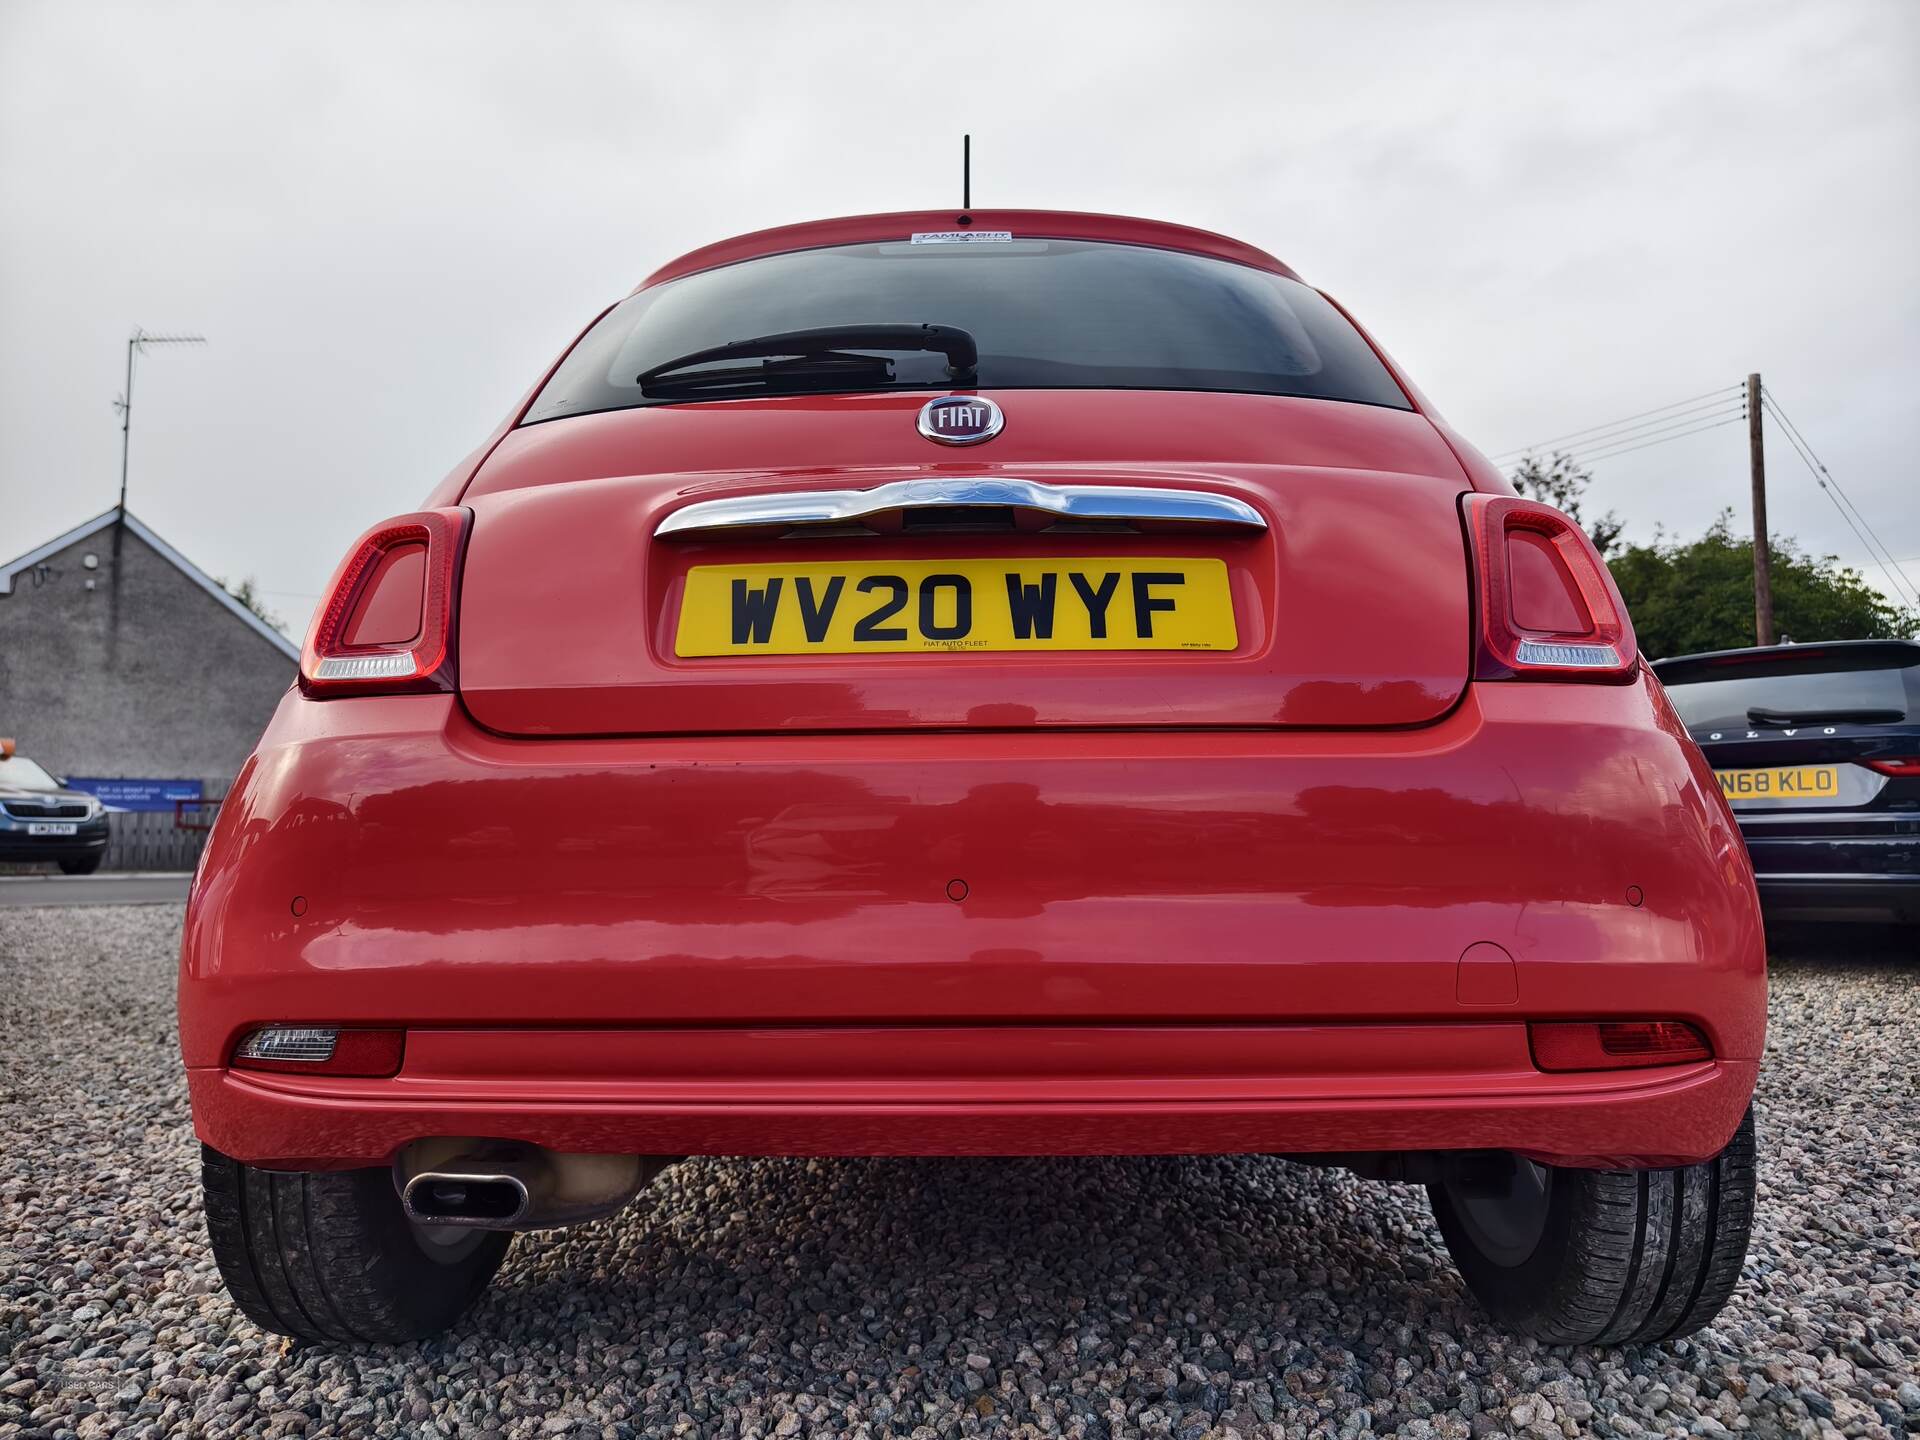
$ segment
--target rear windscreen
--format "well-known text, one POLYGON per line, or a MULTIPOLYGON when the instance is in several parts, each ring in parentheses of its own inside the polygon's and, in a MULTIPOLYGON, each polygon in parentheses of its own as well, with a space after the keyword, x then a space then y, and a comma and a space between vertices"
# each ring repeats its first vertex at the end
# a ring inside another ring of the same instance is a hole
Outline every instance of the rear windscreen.
POLYGON ((1912 714, 1907 678, 1917 674, 1916 669, 1888 667, 1705 679, 1683 683, 1667 682, 1668 695, 1689 730, 1745 729, 1756 722, 1747 714, 1750 708, 1781 714, 1804 716, 1813 724, 1817 716, 1886 712, 1886 723, 1896 723, 1912 714))
MULTIPOLYGON (((736 340, 818 327, 902 323, 956 326, 971 333, 979 347, 978 377, 968 388, 1095 388, 1229 391, 1323 398, 1410 409, 1407 397, 1365 340, 1332 304, 1306 284, 1246 265, 1147 246, 1050 239, 959 245, 915 245, 904 240, 777 254, 686 276, 642 291, 614 308, 580 341, 538 396, 522 423, 654 403, 689 403, 690 396, 643 397, 636 376, 680 356, 736 340)), ((945 355, 891 351, 892 378, 876 384, 869 375, 846 381, 845 389, 951 387, 945 355)))

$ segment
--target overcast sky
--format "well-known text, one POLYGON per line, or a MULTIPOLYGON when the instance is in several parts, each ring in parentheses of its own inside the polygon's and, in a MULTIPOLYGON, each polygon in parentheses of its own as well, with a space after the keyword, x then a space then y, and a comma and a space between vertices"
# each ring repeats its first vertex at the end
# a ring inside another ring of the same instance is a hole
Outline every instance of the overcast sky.
MULTIPOLYGON (((213 574, 255 577, 297 635, 342 549, 371 521, 408 508, 486 434, 584 320, 664 260, 715 238, 797 219, 956 202, 959 133, 974 133, 976 203, 1137 213, 1218 229, 1267 248, 1354 309, 1453 421, 1490 455, 1728 386, 1757 369, 1917 583, 1920 579, 1920 4, 1695 3, 1540 5, 1015 4, 101 5, 0 0, 0 559, 25 550, 114 503, 120 463, 115 398, 131 329, 202 331, 212 344, 151 354, 136 378, 130 507, 213 574)), ((1745 431, 1737 424, 1598 463, 1594 492, 1640 535, 1698 532, 1726 505, 1747 516, 1745 431)), ((1774 529, 1864 565, 1863 549, 1782 442, 1769 435, 1774 529)))

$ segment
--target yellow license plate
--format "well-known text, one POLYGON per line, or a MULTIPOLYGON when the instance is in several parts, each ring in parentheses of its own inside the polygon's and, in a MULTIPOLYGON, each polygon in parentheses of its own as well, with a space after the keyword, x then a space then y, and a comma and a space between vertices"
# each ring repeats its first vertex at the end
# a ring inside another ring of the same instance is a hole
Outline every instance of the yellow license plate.
POLYGON ((906 652, 1232 650, 1238 642, 1226 565, 1218 559, 1149 557, 1121 559, 908 561, 852 564, 807 563, 701 566, 689 570, 676 636, 676 654, 682 657, 906 652))
POLYGON ((1730 799, 1790 799, 1835 797, 1839 794, 1838 771, 1834 765, 1717 770, 1715 774, 1724 796, 1730 799))

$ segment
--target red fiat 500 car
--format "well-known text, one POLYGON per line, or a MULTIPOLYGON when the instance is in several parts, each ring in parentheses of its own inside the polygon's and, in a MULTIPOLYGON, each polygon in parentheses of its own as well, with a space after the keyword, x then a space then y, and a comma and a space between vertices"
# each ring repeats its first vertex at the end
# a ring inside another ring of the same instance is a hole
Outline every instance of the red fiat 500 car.
POLYGON ((232 1296, 263 1327, 306 1338, 398 1340, 443 1328, 477 1297, 517 1231, 607 1215, 674 1159, 691 1155, 1270 1153, 1424 1185, 1468 1286, 1502 1322, 1554 1341, 1653 1341, 1707 1323, 1736 1284, 1755 1197, 1750 1101, 1764 1036, 1764 949, 1752 874, 1720 789, 1641 659, 1618 594, 1587 538, 1560 512, 1516 497, 1337 305, 1255 247, 1172 224, 1039 211, 835 219, 727 240, 671 263, 594 321, 495 434, 414 512, 375 524, 345 559, 307 637, 300 673, 224 805, 195 882, 184 937, 179 1006, 213 1245, 232 1296))

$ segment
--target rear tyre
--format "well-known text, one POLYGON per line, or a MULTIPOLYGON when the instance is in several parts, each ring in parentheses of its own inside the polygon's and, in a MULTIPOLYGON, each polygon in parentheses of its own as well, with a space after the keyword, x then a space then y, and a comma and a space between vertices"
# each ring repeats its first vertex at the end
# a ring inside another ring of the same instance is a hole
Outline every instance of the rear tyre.
POLYGON ((499 1267, 512 1236, 502 1232, 413 1225, 405 1216, 389 1168, 328 1172, 276 1172, 250 1167, 202 1145, 202 1177, 208 1228, 216 1262, 233 1301, 260 1327, 305 1341, 393 1343, 427 1337, 444 1330, 474 1303, 499 1267))
POLYGON ((1755 1141, 1751 1110, 1724 1151, 1708 1162, 1676 1169, 1633 1171, 1580 1170, 1518 1162, 1513 1183, 1502 1194, 1453 1183, 1428 1186, 1430 1198, 1446 1244, 1469 1288, 1496 1320, 1513 1329, 1551 1343, 1640 1344, 1686 1336, 1709 1323, 1725 1305, 1737 1283, 1748 1244, 1755 1198, 1755 1141))
POLYGON ((72 859, 62 859, 57 862, 61 871, 69 875, 85 875, 94 873, 99 869, 102 862, 102 856, 96 854, 72 859))

